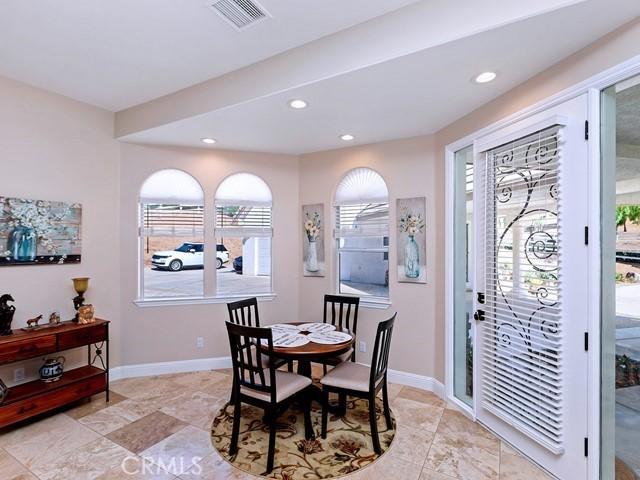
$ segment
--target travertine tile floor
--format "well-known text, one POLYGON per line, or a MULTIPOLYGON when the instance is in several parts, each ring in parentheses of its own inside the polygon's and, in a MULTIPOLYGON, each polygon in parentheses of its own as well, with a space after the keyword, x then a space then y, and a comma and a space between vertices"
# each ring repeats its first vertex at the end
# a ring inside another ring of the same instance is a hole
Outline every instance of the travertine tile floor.
MULTIPOLYGON (((222 479, 245 480, 257 478, 234 468, 220 457, 210 444, 209 427, 216 413, 228 399, 231 381, 228 370, 223 370, 130 379, 113 382, 111 401, 108 405, 101 396, 59 413, 15 428, 0 430, 0 479, 7 480, 161 479, 222 479)), ((398 385, 389 385, 393 410, 398 422, 398 433, 389 452, 371 466, 346 478, 350 480, 394 479, 405 480, 446 480, 457 479, 536 480, 549 478, 536 467, 479 425, 474 423, 431 393, 398 385)))

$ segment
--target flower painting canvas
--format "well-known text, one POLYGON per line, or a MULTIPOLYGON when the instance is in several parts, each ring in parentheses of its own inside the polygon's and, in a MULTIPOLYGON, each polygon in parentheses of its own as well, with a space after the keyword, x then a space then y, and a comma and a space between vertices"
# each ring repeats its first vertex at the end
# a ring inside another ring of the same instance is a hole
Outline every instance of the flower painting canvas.
POLYGON ((0 266, 79 263, 81 259, 81 224, 82 208, 80 204, 5 197, 0 196, 0 266))
POLYGON ((405 199, 397 199, 397 236, 397 273, 399 282, 426 283, 426 240, 425 229, 426 201, 425 196, 405 199))
POLYGON ((314 205, 305 205, 302 207, 303 237, 303 272, 304 276, 310 276, 323 277, 325 273, 324 231, 325 230, 324 219, 324 204, 316 204, 314 205))

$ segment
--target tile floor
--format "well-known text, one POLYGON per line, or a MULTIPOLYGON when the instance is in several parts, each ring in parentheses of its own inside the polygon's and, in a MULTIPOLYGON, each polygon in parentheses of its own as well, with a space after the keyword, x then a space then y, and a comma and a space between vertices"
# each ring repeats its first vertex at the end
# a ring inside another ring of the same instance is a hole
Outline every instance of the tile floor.
MULTIPOLYGON (((216 413, 228 399, 231 381, 228 369, 122 380, 112 383, 111 403, 107 404, 102 395, 57 414, 14 428, 0 430, 0 477, 4 480, 81 480, 156 479, 207 480, 220 479, 245 480, 257 478, 234 468, 220 457, 210 444, 209 427, 216 413), (194 456, 203 459, 194 464, 194 456)), ((397 435, 389 452, 373 465, 344 479, 350 480, 395 479, 410 480, 450 480, 455 478, 473 480, 537 480, 550 478, 536 467, 479 425, 474 423, 431 393, 398 385, 390 385, 392 408, 398 421, 397 435)))

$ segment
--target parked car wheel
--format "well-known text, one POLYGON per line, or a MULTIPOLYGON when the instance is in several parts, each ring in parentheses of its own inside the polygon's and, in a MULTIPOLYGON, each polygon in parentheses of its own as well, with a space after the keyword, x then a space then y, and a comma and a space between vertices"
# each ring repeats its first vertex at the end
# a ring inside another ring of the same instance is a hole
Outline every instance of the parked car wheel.
POLYGON ((172 260, 169 265, 169 269, 172 271, 178 271, 182 270, 183 265, 181 261, 179 260, 172 260))
POLYGON ((223 262, 221 258, 217 258, 216 261, 216 265, 217 269, 221 269, 223 265, 223 262))

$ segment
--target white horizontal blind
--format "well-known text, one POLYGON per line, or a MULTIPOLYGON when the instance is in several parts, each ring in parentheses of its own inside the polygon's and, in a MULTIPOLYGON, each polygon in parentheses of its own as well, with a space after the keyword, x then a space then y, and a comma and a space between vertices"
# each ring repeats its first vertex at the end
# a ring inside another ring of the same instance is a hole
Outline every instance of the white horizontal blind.
POLYGON ((272 237, 272 212, 270 206, 228 206, 216 205, 216 237, 272 237))
POLYGON ((341 205, 336 207, 336 221, 334 233, 335 238, 354 237, 380 236, 385 237, 389 235, 389 205, 386 203, 373 203, 346 205, 341 205))
POLYGON ((142 205, 142 235, 147 236, 190 237, 202 237, 204 230, 204 213, 202 205, 157 204, 146 203, 142 205))
POLYGON ((562 130, 556 126, 486 152, 480 187, 484 196, 484 223, 478 226, 484 230, 484 251, 480 253, 485 270, 485 318, 481 326, 482 358, 482 407, 556 454, 563 453, 563 354, 562 347, 565 328, 562 321, 562 294, 560 225, 561 211, 561 189, 558 181, 561 162, 562 130))

